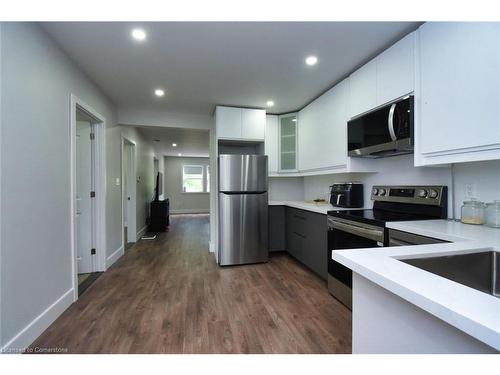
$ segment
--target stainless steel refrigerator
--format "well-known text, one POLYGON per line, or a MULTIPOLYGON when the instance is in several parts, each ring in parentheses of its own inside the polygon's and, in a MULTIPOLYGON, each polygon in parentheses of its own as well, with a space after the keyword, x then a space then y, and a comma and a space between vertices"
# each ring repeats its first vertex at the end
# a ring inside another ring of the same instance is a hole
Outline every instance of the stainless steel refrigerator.
POLYGON ((257 155, 219 155, 219 248, 218 258, 220 266, 266 262, 268 258, 268 165, 267 156, 257 155))

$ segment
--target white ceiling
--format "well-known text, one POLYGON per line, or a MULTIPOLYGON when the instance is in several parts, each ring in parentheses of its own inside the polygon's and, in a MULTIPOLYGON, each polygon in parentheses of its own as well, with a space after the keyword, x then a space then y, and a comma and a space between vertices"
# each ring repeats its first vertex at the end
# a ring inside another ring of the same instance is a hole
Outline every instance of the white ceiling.
POLYGON ((282 113, 300 108, 346 76, 356 68, 418 26, 416 22, 261 22, 236 23, 170 22, 144 23, 108 22, 73 23, 63 22, 41 24, 62 48, 110 98, 119 107, 132 106, 204 114, 210 114, 216 104, 255 107, 264 107, 267 100, 273 100, 276 105, 268 113, 282 113), (147 40, 142 43, 132 40, 130 34, 132 27, 142 27, 147 33, 147 40), (320 60, 316 66, 310 68, 304 64, 305 57, 313 53, 320 60), (156 87, 163 87, 167 94, 161 99, 154 97, 153 92, 156 87))
POLYGON ((187 156, 192 157, 209 157, 209 132, 205 130, 188 129, 178 128, 148 127, 137 127, 138 131, 142 134, 147 141, 150 141, 155 150, 159 155, 168 156, 178 156, 178 153, 181 153, 183 157, 187 156), (178 147, 173 147, 171 143, 176 143, 178 147), (159 140, 161 142, 156 142, 155 140, 159 140))

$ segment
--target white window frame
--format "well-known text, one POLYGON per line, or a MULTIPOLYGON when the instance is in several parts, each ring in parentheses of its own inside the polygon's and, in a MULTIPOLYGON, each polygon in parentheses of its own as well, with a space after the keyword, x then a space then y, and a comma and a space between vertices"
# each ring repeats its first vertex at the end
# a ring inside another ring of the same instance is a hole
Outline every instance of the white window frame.
POLYGON ((181 188, 181 192, 184 194, 209 194, 207 187, 207 169, 208 165, 202 164, 186 164, 182 166, 181 188), (201 167, 202 169, 202 187, 203 191, 195 192, 190 192, 184 191, 184 169, 187 167, 197 167, 195 168, 201 167))

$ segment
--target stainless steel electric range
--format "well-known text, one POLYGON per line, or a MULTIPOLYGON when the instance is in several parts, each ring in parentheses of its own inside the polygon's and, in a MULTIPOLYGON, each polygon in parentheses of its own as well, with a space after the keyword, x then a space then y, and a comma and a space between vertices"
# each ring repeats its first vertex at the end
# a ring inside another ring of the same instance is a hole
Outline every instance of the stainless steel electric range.
POLYGON ((346 306, 352 309, 352 271, 332 259, 332 250, 382 247, 389 246, 389 238, 386 226, 387 222, 438 219, 447 219, 447 186, 373 186, 370 197, 373 202, 373 209, 347 210, 333 210, 328 212, 328 286, 329 292, 346 306))

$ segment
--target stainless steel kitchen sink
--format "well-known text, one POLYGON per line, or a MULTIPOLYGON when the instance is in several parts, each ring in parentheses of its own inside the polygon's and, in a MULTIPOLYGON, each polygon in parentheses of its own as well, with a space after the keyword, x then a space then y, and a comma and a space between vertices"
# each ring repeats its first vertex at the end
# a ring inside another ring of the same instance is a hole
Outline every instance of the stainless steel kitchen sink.
POLYGON ((498 271, 500 268, 500 253, 495 251, 486 251, 482 252, 446 256, 406 259, 400 261, 429 272, 491 295, 500 298, 500 280, 498 277, 498 271))

